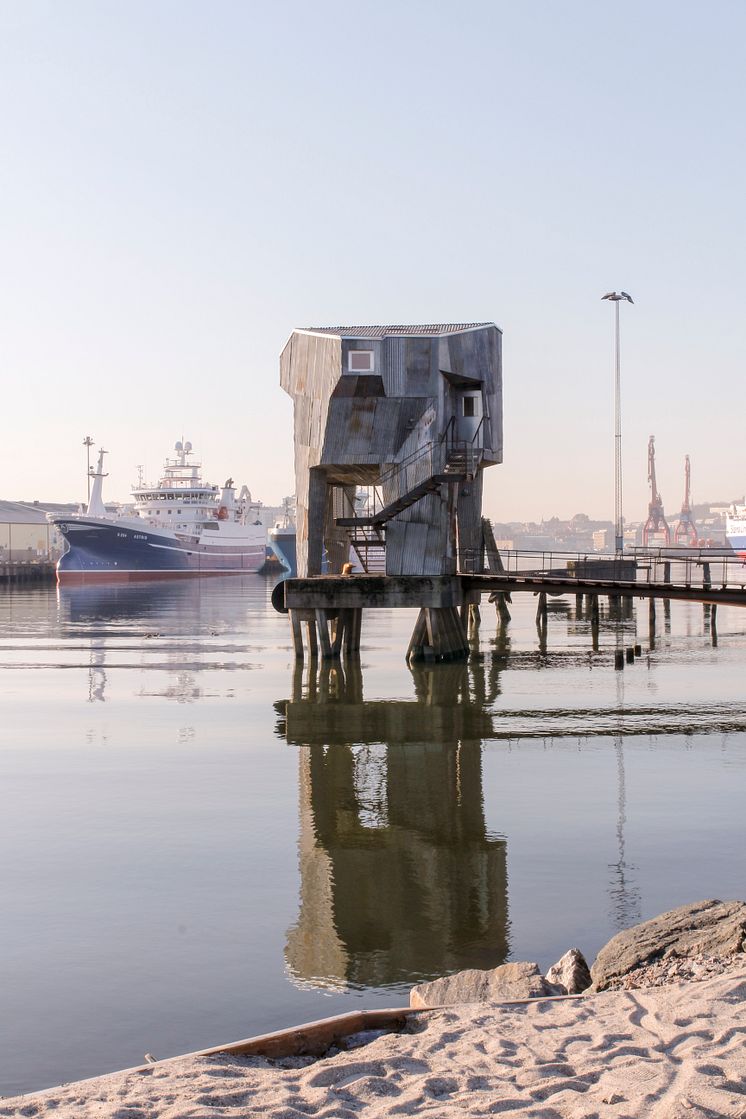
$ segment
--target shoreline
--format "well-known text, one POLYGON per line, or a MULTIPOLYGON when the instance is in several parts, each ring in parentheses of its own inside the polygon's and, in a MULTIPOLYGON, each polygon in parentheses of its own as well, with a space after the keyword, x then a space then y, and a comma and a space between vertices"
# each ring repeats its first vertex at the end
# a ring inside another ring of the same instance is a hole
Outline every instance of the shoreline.
POLYGON ((250 1039, 0 1101, 1 1119, 51 1115, 89 1119, 181 1119, 189 1117, 265 1115, 278 1119, 315 1115, 371 1117, 429 1111, 439 1115, 516 1114, 573 1118, 596 1115, 653 1116, 743 1116, 746 1072, 746 966, 713 977, 661 986, 432 1008, 360 1011, 250 1039))

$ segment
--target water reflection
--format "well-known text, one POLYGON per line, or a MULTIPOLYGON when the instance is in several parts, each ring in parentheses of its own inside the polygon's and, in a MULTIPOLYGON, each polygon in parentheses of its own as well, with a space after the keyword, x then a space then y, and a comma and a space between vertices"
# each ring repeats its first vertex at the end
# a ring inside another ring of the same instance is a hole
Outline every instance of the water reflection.
POLYGON ((625 827, 627 822, 626 807, 626 782, 624 748, 624 739, 620 736, 615 741, 615 751, 617 767, 617 820, 616 825, 617 859, 610 867, 611 876, 609 893, 612 905, 611 918, 616 930, 628 928, 641 919, 641 893, 634 877, 639 868, 627 860, 626 850, 625 827))
MULTIPOLYGON (((224 646, 210 639, 231 635, 242 622, 241 595, 243 588, 256 594, 259 583, 241 585, 237 579, 230 588, 237 593, 231 598, 205 589, 200 580, 185 579, 140 583, 57 587, 57 620, 61 637, 81 642, 88 650, 88 703, 106 702, 107 670, 122 668, 149 669, 151 675, 136 693, 142 698, 157 697, 183 704, 191 704, 216 692, 206 689, 201 674, 203 669, 213 667, 229 672, 252 667, 235 656, 243 649, 232 640, 224 646), (158 670, 168 673, 170 678, 165 686, 155 686, 158 670)), ((234 689, 225 689, 225 694, 232 697, 234 689)))
MULTIPOLYGON (((57 598, 60 622, 74 626, 104 626, 107 639, 112 638, 112 628, 134 624, 142 636, 141 623, 150 620, 157 623, 157 629, 145 636, 157 636, 164 626, 171 632, 180 630, 187 618, 192 627, 195 617, 199 617, 203 603, 203 596, 200 579, 73 586, 57 585, 57 598)), ((206 604, 215 602, 211 597, 204 596, 206 604)))
POLYGON ((89 669, 88 673, 88 703, 105 702, 105 691, 107 679, 105 668, 106 649, 103 640, 91 640, 89 669))
POLYGON ((494 966, 506 960, 509 950, 506 851, 505 837, 487 834, 483 804, 481 743, 493 728, 486 705, 497 693, 497 671, 462 665, 419 668, 413 672, 414 701, 364 701, 359 663, 344 666, 310 665, 307 676, 296 670, 291 701, 278 704, 278 733, 299 750, 301 892, 298 922, 287 932, 286 965, 296 982, 318 985, 386 986, 441 974, 457 968, 494 966))

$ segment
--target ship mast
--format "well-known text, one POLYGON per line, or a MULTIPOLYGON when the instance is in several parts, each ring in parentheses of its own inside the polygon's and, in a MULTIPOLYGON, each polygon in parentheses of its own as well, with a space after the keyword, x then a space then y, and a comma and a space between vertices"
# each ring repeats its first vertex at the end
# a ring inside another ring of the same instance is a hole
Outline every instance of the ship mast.
POLYGON ((107 476, 103 470, 103 461, 104 455, 108 452, 101 448, 99 450, 98 462, 96 470, 90 475, 94 480, 88 504, 87 512, 87 516, 97 518, 107 517, 107 513, 102 496, 103 478, 107 476))

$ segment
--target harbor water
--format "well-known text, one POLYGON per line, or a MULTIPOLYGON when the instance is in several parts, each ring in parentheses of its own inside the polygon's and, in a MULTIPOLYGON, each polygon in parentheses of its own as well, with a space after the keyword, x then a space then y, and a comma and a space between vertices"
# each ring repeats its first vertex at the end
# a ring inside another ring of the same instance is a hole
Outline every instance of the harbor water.
POLYGON ((0 1093, 7 1096, 141 1063, 146 1052, 162 1058, 360 1007, 406 1005, 411 983, 463 967, 490 967, 514 958, 549 965, 573 945, 590 958, 620 928, 696 898, 745 898, 743 789, 746 776, 746 612, 720 607, 716 625, 700 604, 659 604, 652 642, 646 601, 628 616, 612 616, 604 602, 596 650, 589 621, 573 598, 550 600, 546 642, 535 625, 536 598, 516 595, 508 628, 498 632, 493 607, 484 602, 478 643, 469 664, 408 668, 403 657, 415 618, 410 610, 365 613, 360 663, 296 665, 287 620, 270 606, 271 583, 257 576, 92 587, 18 587, 0 591, 0 889, 0 1093), (643 655, 615 672, 614 652, 640 643, 643 655))

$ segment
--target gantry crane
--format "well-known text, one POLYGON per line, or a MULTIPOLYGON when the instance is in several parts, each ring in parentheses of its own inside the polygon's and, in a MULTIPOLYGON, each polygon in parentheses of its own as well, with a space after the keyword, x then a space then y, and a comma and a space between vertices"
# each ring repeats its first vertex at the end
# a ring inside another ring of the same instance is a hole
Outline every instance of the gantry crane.
POLYGON ((691 474, 690 469, 690 458, 688 453, 685 457, 685 488, 680 517, 675 530, 675 543, 695 547, 698 541, 698 534, 691 510, 690 491, 691 474))
POLYGON ((648 478, 651 488, 651 499, 649 505, 648 517, 643 529, 642 542, 644 548, 648 546, 651 535, 663 532, 665 537, 664 541, 665 547, 671 544, 671 531, 665 517, 662 499, 657 487, 655 469, 655 438, 652 434, 649 439, 648 450, 648 478))

